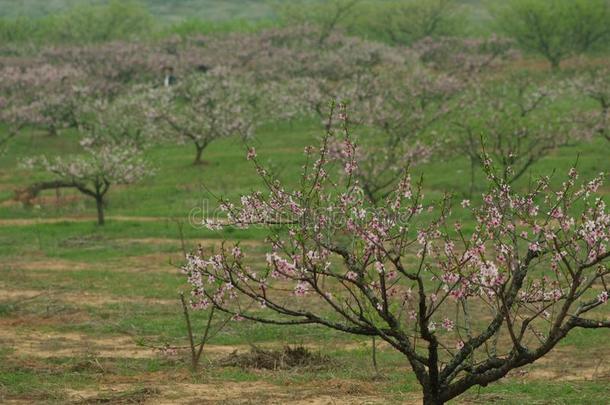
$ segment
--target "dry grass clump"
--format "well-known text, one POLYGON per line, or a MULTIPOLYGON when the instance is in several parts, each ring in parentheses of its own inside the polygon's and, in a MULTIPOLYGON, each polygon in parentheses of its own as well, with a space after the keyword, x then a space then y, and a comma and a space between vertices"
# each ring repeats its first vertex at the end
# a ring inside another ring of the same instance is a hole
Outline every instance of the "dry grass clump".
POLYGON ((234 352, 219 362, 224 366, 234 366, 243 368, 277 370, 284 370, 297 368, 318 369, 328 368, 333 363, 329 357, 318 352, 313 352, 309 349, 301 345, 299 346, 286 346, 282 349, 264 349, 256 346, 252 346, 249 352, 243 353, 234 352))

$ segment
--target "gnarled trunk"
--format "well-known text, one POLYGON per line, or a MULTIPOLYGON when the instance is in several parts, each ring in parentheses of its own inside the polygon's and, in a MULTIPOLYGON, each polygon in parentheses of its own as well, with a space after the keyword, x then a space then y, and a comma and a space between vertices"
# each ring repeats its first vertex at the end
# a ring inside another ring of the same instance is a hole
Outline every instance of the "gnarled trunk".
POLYGON ((438 398, 430 394, 428 395, 424 394, 423 403, 423 405, 444 405, 445 402, 438 398))

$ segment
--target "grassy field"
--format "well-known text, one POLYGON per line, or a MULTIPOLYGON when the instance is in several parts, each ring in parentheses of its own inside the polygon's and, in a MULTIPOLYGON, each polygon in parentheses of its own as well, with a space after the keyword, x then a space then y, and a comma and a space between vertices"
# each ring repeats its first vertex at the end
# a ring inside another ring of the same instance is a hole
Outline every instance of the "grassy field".
MULTIPOLYGON (((264 253, 261 231, 209 231, 188 225, 189 213, 196 217, 210 197, 205 189, 234 198, 257 187, 256 175, 245 158, 244 145, 235 138, 213 143, 206 152, 206 165, 191 166, 194 150, 189 146, 158 146, 150 152, 158 173, 135 187, 110 189, 107 226, 95 226, 95 206, 80 195, 69 192, 45 192, 28 208, 13 200, 14 190, 45 176, 18 168, 17 162, 35 150, 51 155, 69 153, 76 150, 76 134, 66 133, 54 138, 32 130, 17 139, 0 159, 0 403, 236 403, 243 404, 282 403, 310 404, 387 403, 420 403, 419 388, 405 358, 382 344, 378 353, 379 375, 371 366, 370 341, 312 326, 287 328, 232 321, 216 335, 205 351, 203 372, 189 372, 186 331, 177 294, 188 288, 177 268, 182 256, 181 233, 187 250, 200 243, 208 251, 218 247, 223 238, 242 241, 245 251, 264 253), (247 353, 251 346, 280 349, 286 345, 303 345, 329 359, 322 364, 285 370, 267 370, 226 364, 232 353, 247 353), (158 349, 167 344, 180 347, 177 353, 165 353, 158 349)), ((456 403, 549 404, 607 404, 610 375, 607 332, 575 331, 548 357, 486 388, 469 392, 456 403)), ((260 156, 289 182, 294 182, 303 158, 303 147, 314 142, 320 132, 318 123, 307 121, 261 128, 254 143, 260 156)), ((607 143, 600 140, 560 149, 534 166, 531 173, 566 172, 580 153, 580 172, 586 177, 610 168, 607 143)), ((460 159, 431 163, 422 169, 426 174, 426 194, 439 195, 444 191, 466 193, 467 161, 460 159)), ((203 314, 196 314, 193 322, 201 328, 204 322, 203 314)), ((216 325, 224 321, 219 315, 216 325)))

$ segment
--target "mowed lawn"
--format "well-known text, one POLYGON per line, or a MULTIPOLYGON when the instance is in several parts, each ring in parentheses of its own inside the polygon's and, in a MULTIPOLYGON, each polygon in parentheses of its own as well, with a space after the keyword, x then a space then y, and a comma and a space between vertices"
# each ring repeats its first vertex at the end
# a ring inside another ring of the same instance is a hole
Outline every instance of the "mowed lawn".
MULTIPOLYGON (((210 193, 235 198, 261 186, 250 163, 245 160, 245 146, 238 138, 214 142, 205 153, 206 165, 193 166, 194 148, 189 145, 156 146, 147 153, 157 170, 139 185, 113 187, 108 195, 107 226, 95 226, 95 204, 72 191, 45 191, 29 208, 14 200, 14 190, 47 177, 18 167, 19 160, 33 153, 67 154, 78 150, 76 135, 68 131, 54 138, 32 129, 22 134, 0 158, 0 403, 300 403, 304 404, 379 403, 420 403, 419 387, 404 357, 382 344, 378 351, 378 373, 372 368, 370 339, 350 336, 315 326, 283 327, 232 321, 212 338, 199 373, 190 373, 186 331, 178 294, 188 288, 178 268, 184 251, 201 245, 209 252, 219 248, 222 240, 241 241, 244 250, 264 256, 264 232, 257 230, 210 231, 189 223, 216 206, 210 193), (226 364, 233 352, 246 353, 254 346, 280 349, 286 345, 303 345, 328 359, 327 363, 284 370, 264 370, 226 364), (166 345, 178 347, 177 353, 158 350, 166 345)), ((548 357, 488 387, 471 391, 454 403, 558 404, 571 403, 603 404, 608 402, 610 375, 607 331, 575 331, 548 357)), ((321 136, 320 125, 314 120, 262 127, 251 142, 262 159, 288 183, 296 183, 304 157, 303 148, 321 136)), ((584 178, 610 169, 610 145, 602 139, 559 149, 533 167, 530 175, 556 173, 558 182, 580 155, 578 168, 584 178)), ((425 174, 425 193, 434 198, 449 190, 462 199, 468 188, 468 165, 466 159, 444 158, 417 169, 425 174)), ((198 332, 203 329, 206 314, 192 314, 198 332)), ((485 190, 484 176, 479 172, 478 195, 485 190)), ((217 315, 215 325, 225 322, 223 315, 217 315)), ((529 178, 523 178, 517 186, 526 187, 529 178)))

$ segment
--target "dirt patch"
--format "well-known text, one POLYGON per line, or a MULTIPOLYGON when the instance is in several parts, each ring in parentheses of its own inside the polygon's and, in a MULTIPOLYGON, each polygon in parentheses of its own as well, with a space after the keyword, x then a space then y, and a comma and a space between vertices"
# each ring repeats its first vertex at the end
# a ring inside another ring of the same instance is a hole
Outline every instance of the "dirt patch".
MULTIPOLYGON (((142 346, 135 343, 134 339, 128 336, 94 336, 73 332, 42 332, 30 329, 30 325, 46 325, 38 319, 22 318, 15 319, 7 318, 0 318, 0 347, 4 346, 13 350, 19 355, 36 358, 69 357, 87 356, 119 358, 150 358, 161 354, 160 349, 142 346)), ((203 356, 217 358, 226 357, 234 353, 247 351, 249 346, 241 345, 206 345, 203 356)))
POLYGON ((11 263, 10 267, 18 270, 31 271, 70 271, 91 269, 91 265, 87 263, 65 260, 59 259, 47 258, 43 260, 37 260, 19 261, 11 263))
MULTIPOLYGON (((180 273, 180 270, 176 267, 183 263, 184 259, 183 255, 180 253, 153 253, 145 255, 126 257, 116 262, 116 266, 114 268, 124 272, 133 272, 137 273, 150 272, 169 272, 180 273)), ((112 263, 108 265, 113 265, 115 262, 112 263)))
POLYGON ((529 367, 516 371, 527 378, 557 381, 568 381, 610 379, 610 366, 607 361, 609 357, 607 354, 598 352, 596 355, 583 355, 578 349, 562 347, 554 350, 546 356, 540 359, 529 367))
POLYGON ((568 370, 555 369, 537 368, 533 368, 524 372, 523 375, 530 379, 536 379, 548 381, 592 381, 601 379, 606 380, 610 378, 610 367, 601 365, 594 367, 578 367, 568 370))
MULTIPOLYGON (((280 386, 261 381, 255 382, 229 382, 224 381, 213 384, 178 384, 169 391, 162 396, 170 401, 164 403, 189 404, 273 404, 324 405, 371 404, 383 404, 388 402, 374 395, 350 394, 343 392, 334 384, 324 384, 325 388, 320 393, 320 385, 312 386, 294 386, 286 385, 280 386), (327 389, 333 390, 332 394, 326 393, 327 389)), ((360 383, 351 382, 343 384, 343 387, 360 385, 360 383)))
MULTIPOLYGON (((116 239, 116 242, 121 243, 134 244, 138 244, 166 246, 168 245, 175 246, 180 246, 181 244, 180 239, 168 238, 125 238, 123 239, 116 239)), ((193 239, 185 239, 184 242, 186 246, 192 245, 197 243, 197 240, 193 239)))
POLYGON ((81 305, 102 306, 108 304, 142 303, 149 304, 174 306, 178 305, 178 300, 164 299, 141 297, 124 297, 108 295, 94 294, 84 292, 82 293, 63 293, 55 295, 54 296, 61 301, 81 305))
POLYGON ((43 358, 58 357, 69 357, 89 355, 94 355, 100 357, 146 358, 154 356, 154 350, 136 345, 131 338, 123 336, 95 337, 83 334, 75 333, 39 332, 28 330, 19 330, 0 325, 0 345, 12 349, 19 355, 43 358))
MULTIPOLYGON (((24 218, 2 219, 0 221, 0 226, 25 226, 41 224, 50 224, 66 222, 96 222, 98 217, 88 216, 83 216, 81 217, 68 217, 46 218, 24 218)), ((109 221, 121 221, 144 222, 158 222, 168 220, 164 217, 152 217, 130 216, 124 216, 119 215, 115 216, 108 216, 105 218, 109 221)))
POLYGON ((122 387, 112 387, 99 392, 92 390, 77 391, 73 390, 67 390, 66 393, 69 399, 75 404, 136 404, 147 403, 147 401, 159 396, 160 392, 159 388, 153 387, 136 388, 122 387))
POLYGON ((49 290, 30 290, 8 289, 4 286, 0 286, 0 302, 5 301, 18 303, 38 299, 48 301, 57 301, 61 303, 68 303, 80 306, 84 305, 91 306, 101 306, 109 304, 125 304, 130 303, 174 306, 178 305, 178 299, 165 299, 141 297, 129 297, 117 296, 106 294, 98 294, 86 292, 65 292, 49 290))
POLYGON ((109 403, 144 403, 167 404, 211 404, 260 403, 271 403, 267 401, 261 402, 247 402, 248 400, 261 399, 272 396, 281 396, 280 388, 271 384, 260 382, 253 383, 249 382, 241 383, 227 382, 223 381, 215 384, 194 384, 180 383, 169 385, 156 385, 153 391, 149 388, 142 389, 138 392, 126 384, 119 384, 103 385, 97 390, 88 389, 82 390, 69 390, 65 392, 73 403, 87 404, 98 403, 100 399, 105 398, 117 399, 121 398, 125 399, 132 398, 136 395, 145 396, 140 402, 105 402, 109 403))
POLYGON ((9 290, 2 288, 0 291, 0 302, 5 301, 15 301, 19 302, 20 301, 29 300, 45 295, 47 291, 41 290, 9 290))

